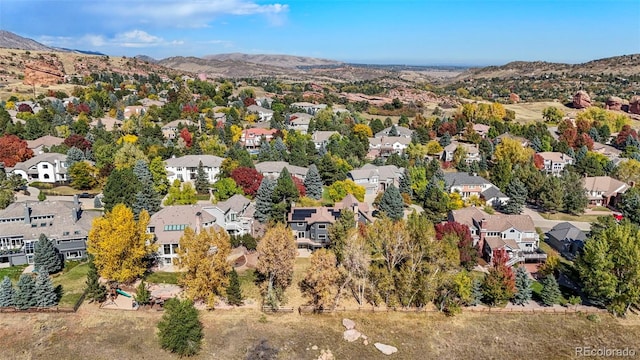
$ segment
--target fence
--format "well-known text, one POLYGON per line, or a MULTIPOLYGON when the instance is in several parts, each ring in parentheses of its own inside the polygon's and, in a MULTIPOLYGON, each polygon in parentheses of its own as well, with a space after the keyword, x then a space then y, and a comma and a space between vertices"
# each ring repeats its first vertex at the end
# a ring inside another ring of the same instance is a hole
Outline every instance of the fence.
MULTIPOLYGON (((497 313, 528 314, 538 313, 549 314, 598 314, 607 313, 607 309, 591 308, 560 308, 552 307, 530 308, 518 308, 514 307, 508 308, 486 307, 463 307, 462 312, 497 313)), ((305 306, 298 309, 299 314, 321 314, 345 312, 364 312, 381 313, 385 312, 426 313, 435 313, 440 311, 434 308, 408 308, 376 307, 371 306, 361 307, 340 307, 333 309, 314 309, 311 307, 305 306)))

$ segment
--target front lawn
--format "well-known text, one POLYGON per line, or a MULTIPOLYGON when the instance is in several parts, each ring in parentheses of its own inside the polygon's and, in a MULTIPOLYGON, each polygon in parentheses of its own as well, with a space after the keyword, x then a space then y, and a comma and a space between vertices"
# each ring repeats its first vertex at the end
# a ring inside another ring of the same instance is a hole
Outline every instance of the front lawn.
POLYGON ((25 269, 28 265, 24 264, 26 265, 20 265, 9 267, 4 268, 0 268, 0 282, 6 276, 8 276, 12 281, 16 282, 25 269))
POLYGON ((158 271, 150 274, 145 277, 145 281, 148 283, 161 284, 178 284, 178 278, 179 272, 170 272, 158 271))
POLYGON ((597 221, 597 219, 602 215, 574 215, 563 213, 553 213, 555 214, 540 212, 539 214, 545 219, 549 220, 564 221, 570 221, 589 222, 589 223, 597 221))
POLYGON ((86 277, 90 266, 86 262, 75 265, 71 268, 58 274, 52 275, 54 286, 62 286, 62 296, 59 305, 65 307, 73 307, 82 295, 85 289, 86 277))

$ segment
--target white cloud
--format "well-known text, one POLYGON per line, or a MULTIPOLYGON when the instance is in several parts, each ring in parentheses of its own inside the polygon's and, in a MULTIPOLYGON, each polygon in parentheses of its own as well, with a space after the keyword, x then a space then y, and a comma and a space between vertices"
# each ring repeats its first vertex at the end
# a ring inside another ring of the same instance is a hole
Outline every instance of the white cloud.
POLYGON ((149 25, 154 24, 160 27, 205 27, 216 18, 223 15, 235 15, 239 16, 254 15, 264 15, 269 23, 273 25, 282 25, 289 9, 289 5, 277 3, 260 5, 250 0, 185 0, 181 1, 169 0, 138 0, 136 1, 113 1, 91 2, 91 6, 87 6, 86 11, 95 13, 107 18, 131 21, 149 25))
POLYGON ((88 49, 99 48, 112 48, 116 47, 135 48, 155 47, 164 46, 175 46, 182 45, 184 42, 180 40, 167 41, 161 37, 150 34, 143 30, 136 29, 116 34, 112 37, 106 37, 102 35, 88 34, 77 38, 67 37, 63 37, 41 36, 38 40, 46 45, 59 47, 88 49))

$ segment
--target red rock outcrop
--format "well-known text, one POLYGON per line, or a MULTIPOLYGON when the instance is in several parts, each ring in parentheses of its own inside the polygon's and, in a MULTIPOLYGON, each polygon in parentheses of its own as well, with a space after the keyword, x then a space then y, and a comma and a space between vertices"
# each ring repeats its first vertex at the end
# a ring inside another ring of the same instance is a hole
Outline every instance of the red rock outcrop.
POLYGON ((23 84, 28 85, 52 85, 62 83, 64 79, 64 71, 61 70, 62 66, 59 66, 54 63, 51 63, 43 61, 33 61, 25 64, 23 84))
POLYGON ((514 93, 510 93, 509 95, 509 99, 511 103, 519 103, 521 100, 518 94, 514 93))
POLYGON ((577 109, 582 109, 587 108, 591 106, 591 99, 589 95, 586 91, 582 90, 580 90, 574 95, 573 100, 573 107, 577 109))
POLYGON ((629 103, 629 113, 639 115, 640 113, 640 96, 638 95, 636 95, 632 97, 629 103))
POLYGON ((613 110, 618 111, 622 110, 623 100, 620 98, 615 96, 611 96, 606 100, 605 107, 608 110, 613 110))

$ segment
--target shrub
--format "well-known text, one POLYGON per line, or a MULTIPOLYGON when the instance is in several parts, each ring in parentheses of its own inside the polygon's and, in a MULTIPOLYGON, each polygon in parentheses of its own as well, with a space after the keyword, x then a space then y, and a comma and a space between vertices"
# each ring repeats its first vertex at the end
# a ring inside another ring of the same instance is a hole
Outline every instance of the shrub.
POLYGON ((165 304, 165 312, 161 320, 158 324, 159 333, 158 334, 161 347, 180 356, 189 356, 197 354, 200 349, 203 336, 203 327, 199 320, 199 315, 191 300, 180 300, 175 298, 168 300, 165 304))

